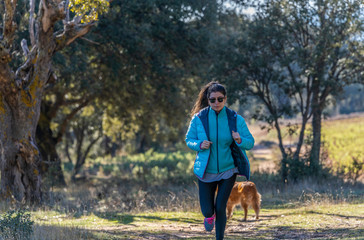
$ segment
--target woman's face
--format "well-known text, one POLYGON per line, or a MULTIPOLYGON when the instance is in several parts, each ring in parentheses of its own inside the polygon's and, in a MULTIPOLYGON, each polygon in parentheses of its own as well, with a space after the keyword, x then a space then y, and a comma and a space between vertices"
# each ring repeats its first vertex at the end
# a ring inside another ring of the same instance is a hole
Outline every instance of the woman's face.
POLYGON ((222 110, 226 102, 226 98, 227 99, 221 92, 212 92, 209 97, 209 104, 214 111, 219 112, 222 110))

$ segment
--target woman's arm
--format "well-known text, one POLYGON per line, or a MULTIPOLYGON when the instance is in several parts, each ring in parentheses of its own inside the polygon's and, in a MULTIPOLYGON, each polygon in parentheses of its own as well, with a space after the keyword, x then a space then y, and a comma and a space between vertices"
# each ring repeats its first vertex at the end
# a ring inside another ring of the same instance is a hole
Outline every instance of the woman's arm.
POLYGON ((205 149, 201 149, 200 146, 203 141, 198 139, 197 128, 197 121, 199 121, 198 117, 195 115, 192 119, 190 123, 189 127, 186 134, 186 139, 185 139, 187 146, 191 149, 195 151, 202 151, 205 149))
POLYGON ((255 140, 250 132, 244 119, 242 116, 238 115, 237 118, 237 130, 240 136, 241 140, 241 142, 236 144, 239 146, 239 147, 245 150, 249 150, 253 148, 255 140))

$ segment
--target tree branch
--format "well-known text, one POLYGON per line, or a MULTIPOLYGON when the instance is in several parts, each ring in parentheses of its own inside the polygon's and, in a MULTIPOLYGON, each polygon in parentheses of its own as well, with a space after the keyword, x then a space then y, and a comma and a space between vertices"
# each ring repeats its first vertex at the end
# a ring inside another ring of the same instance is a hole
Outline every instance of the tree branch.
POLYGON ((65 144, 65 152, 68 159, 71 164, 73 162, 69 152, 69 143, 68 139, 66 139, 65 144))
POLYGON ((83 36, 89 32, 94 23, 84 24, 75 24, 72 22, 70 23, 65 25, 65 27, 63 33, 56 36, 56 42, 57 46, 56 47, 56 51, 58 51, 69 45, 78 38, 83 36))
POLYGON ((70 18, 69 9, 69 0, 66 0, 65 6, 66 16, 66 20, 65 18, 66 23, 68 23, 70 18))
POLYGON ((5 48, 3 42, 0 42, 0 93, 5 96, 9 96, 16 92, 17 90, 16 86, 12 83, 13 79, 15 78, 14 74, 11 70, 10 65, 9 67, 8 62, 10 62, 10 56, 9 49, 5 48))
POLYGON ((96 138, 92 140, 86 149, 86 150, 83 155, 82 158, 82 163, 84 164, 87 157, 94 144, 103 136, 100 133, 96 138))
POLYGON ((16 9, 17 0, 5 0, 5 10, 3 28, 4 28, 3 33, 3 39, 5 47, 8 48, 12 45, 14 39, 14 35, 16 28, 16 24, 13 20, 16 9))
POLYGON ((69 114, 66 117, 63 121, 60 127, 56 138, 58 143, 61 140, 63 136, 66 131, 66 129, 70 120, 83 108, 88 105, 91 100, 91 98, 87 99, 77 107, 69 114))
POLYGON ((102 45, 100 43, 93 41, 84 37, 80 37, 80 39, 84 40, 92 44, 98 45, 102 45))
POLYGON ((33 46, 35 45, 35 41, 34 24, 34 18, 35 4, 35 0, 29 0, 30 7, 29 12, 29 33, 31 42, 31 46, 33 46))
POLYGON ((24 86, 26 84, 30 82, 31 73, 30 69, 34 67, 33 62, 37 55, 37 49, 36 47, 32 47, 34 48, 29 52, 27 54, 27 59, 25 63, 17 69, 16 73, 15 74, 15 78, 17 87, 20 88, 24 86))
POLYGON ((42 29, 44 33, 48 32, 49 29, 59 20, 64 18, 65 16, 65 12, 64 5, 63 7, 64 2, 56 1, 51 1, 41 0, 43 13, 41 16, 42 29))
POLYGON ((78 99, 68 100, 64 100, 63 105, 66 106, 76 104, 81 104, 85 101, 83 97, 82 97, 78 99))

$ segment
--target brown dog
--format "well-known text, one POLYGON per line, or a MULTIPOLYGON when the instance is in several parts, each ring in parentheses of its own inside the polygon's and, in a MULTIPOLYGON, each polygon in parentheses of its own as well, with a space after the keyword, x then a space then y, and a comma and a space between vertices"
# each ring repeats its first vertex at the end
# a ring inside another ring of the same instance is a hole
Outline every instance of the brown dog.
POLYGON ((240 204, 244 210, 245 216, 244 215, 244 220, 245 222, 247 218, 248 208, 250 206, 252 206, 254 210, 256 215, 256 219, 259 219, 259 215, 261 199, 261 195, 258 192, 254 183, 252 182, 247 181, 245 182, 235 182, 234 186, 229 197, 227 205, 227 218, 229 219, 231 218, 233 214, 233 210, 236 205, 240 204))

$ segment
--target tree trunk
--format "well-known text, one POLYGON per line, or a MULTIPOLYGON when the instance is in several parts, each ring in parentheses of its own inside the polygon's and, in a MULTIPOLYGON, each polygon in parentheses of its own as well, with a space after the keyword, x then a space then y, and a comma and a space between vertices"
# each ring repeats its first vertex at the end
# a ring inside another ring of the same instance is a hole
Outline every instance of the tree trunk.
POLYGON ((76 175, 78 174, 85 163, 87 157, 89 153, 94 145, 102 136, 101 134, 97 137, 93 139, 91 138, 93 137, 89 136, 90 142, 84 151, 84 153, 82 147, 85 139, 85 135, 87 131, 87 122, 86 124, 75 131, 77 144, 76 142, 76 150, 77 158, 75 166, 73 170, 72 177, 71 176, 72 181, 76 181, 76 175))
POLYGON ((81 155, 77 154, 77 158, 75 166, 72 172, 71 180, 74 182, 77 180, 76 175, 79 174, 81 169, 85 162, 85 158, 83 157, 81 153, 79 154, 81 155))
POLYGON ((283 183, 286 183, 288 178, 288 171, 287 166, 288 162, 287 161, 287 157, 288 157, 283 144, 283 140, 279 123, 277 118, 276 116, 274 121, 275 123, 275 128, 277 132, 278 136, 279 143, 279 147, 282 155, 281 166, 281 175, 283 183))
MULTIPOLYGON (((13 197, 19 201, 36 202, 40 202, 41 198, 41 183, 40 164, 42 163, 40 152, 35 142, 35 130, 37 125, 40 109, 40 92, 37 90, 36 81, 33 81, 28 90, 22 90, 19 92, 7 95, 0 93, 0 127, 1 131, 0 136, 1 176, 1 195, 6 198, 13 197)), ((2 79, 4 83, 7 80, 2 79)))
POLYGON ((297 144, 297 147, 295 152, 293 156, 294 161, 298 161, 300 156, 301 149, 303 145, 305 135, 306 125, 308 121, 308 116, 307 112, 305 113, 304 113, 302 117, 302 122, 299 137, 297 144))
POLYGON ((147 140, 146 142, 146 135, 144 134, 142 134, 141 139, 139 143, 139 146, 137 150, 137 153, 143 153, 145 152, 146 144, 147 140))
POLYGON ((311 148, 310 158, 309 160, 311 172, 312 175, 316 175, 319 171, 320 156, 321 140, 321 122, 322 110, 320 106, 319 91, 319 82, 318 80, 314 80, 312 88, 313 88, 312 109, 312 124, 313 138, 311 148))
POLYGON ((52 183, 52 185, 62 186, 66 186, 66 184, 64 176, 61 165, 61 160, 56 150, 57 140, 53 135, 53 133, 50 127, 50 122, 51 120, 47 118, 46 114, 42 112, 40 120, 37 127, 36 134, 37 140, 42 157, 45 163, 42 167, 42 171, 45 175, 44 177, 52 183))
POLYGON ((76 136, 76 163, 72 173, 72 178, 71 176, 72 181, 74 181, 76 180, 76 176, 80 171, 85 161, 85 158, 82 153, 82 147, 85 136, 85 134, 83 126, 80 127, 75 129, 74 132, 76 136))
MULTIPOLYGON (((42 51, 38 51, 35 56, 43 55, 37 65, 31 66, 27 74, 30 78, 19 89, 14 84, 10 84, 11 91, 3 91, 0 106, 1 112, 0 123, 2 131, 2 135, 0 136, 2 156, 1 173, 1 193, 7 197, 11 194, 19 201, 27 200, 32 202, 36 201, 40 202, 41 198, 41 177, 40 166, 42 161, 40 153, 35 141, 35 134, 40 112, 41 100, 45 84, 48 78, 51 60, 49 54, 42 51)), ((8 78, 3 78, 1 83, 8 83, 13 81, 16 76, 8 76, 8 78)), ((50 40, 42 39, 42 43, 53 44, 50 40)))

